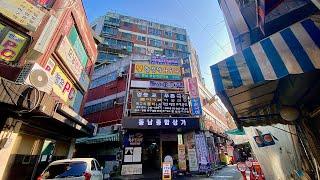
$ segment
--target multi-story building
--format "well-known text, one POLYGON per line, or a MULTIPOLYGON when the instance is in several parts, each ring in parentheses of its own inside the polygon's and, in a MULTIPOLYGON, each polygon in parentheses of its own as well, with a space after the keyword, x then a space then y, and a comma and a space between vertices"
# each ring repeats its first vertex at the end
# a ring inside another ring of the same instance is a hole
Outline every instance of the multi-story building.
POLYGON ((320 32, 319 19, 319 1, 300 0, 257 1, 251 0, 220 0, 219 2, 228 24, 230 38, 234 48, 238 53, 212 66, 211 69, 216 91, 230 113, 237 122, 240 129, 244 129, 254 153, 261 164, 266 177, 273 179, 288 179, 296 169, 301 170, 310 177, 316 176, 314 173, 319 166, 319 141, 315 137, 319 136, 318 130, 319 110, 320 101, 317 94, 319 90, 319 59, 320 51, 319 36, 320 32), (285 147, 286 153, 278 152, 285 147), (312 158, 313 162, 308 161, 305 157, 312 158), (269 139, 271 133, 273 137, 269 139), (307 166, 311 168, 302 168, 307 166))
MULTIPOLYGON (((202 115, 202 96, 199 92, 200 86, 207 92, 208 90, 204 87, 196 51, 191 45, 185 29, 180 28, 113 13, 109 13, 95 20, 92 24, 94 31, 103 38, 103 42, 98 48, 99 54, 84 110, 84 117, 90 121, 99 125, 99 131, 96 137, 78 139, 78 154, 83 156, 90 152, 85 149, 89 149, 86 144, 91 144, 90 147, 99 147, 98 153, 91 153, 103 162, 109 161, 108 164, 118 165, 117 156, 122 153, 121 161, 122 165, 121 171, 123 175, 133 174, 140 174, 148 172, 156 172, 152 175, 158 176, 162 162, 173 157, 174 163, 179 166, 183 172, 187 169, 193 172, 203 171, 207 165, 204 161, 198 162, 199 157, 209 162, 208 152, 199 149, 206 147, 206 137, 200 130, 199 120, 202 115), (186 164, 186 159, 178 159, 178 155, 186 150, 190 162, 186 164), (116 142, 122 139, 125 148, 121 149, 121 144, 116 142), (122 127, 124 134, 114 131, 122 127), (110 150, 104 150, 106 141, 110 150), (198 158, 195 151, 201 151, 198 158), (199 148, 195 149, 196 143, 199 148)), ((221 135, 227 127, 226 123, 219 120, 207 119, 217 126, 221 135)), ((223 117, 215 105, 211 114, 217 113, 218 118, 223 117)), ((212 94, 204 97, 209 100, 213 98, 212 94)))
POLYGON ((35 179, 48 163, 57 159, 72 157, 76 138, 92 134, 92 128, 86 120, 79 115, 81 105, 85 98, 97 55, 96 44, 92 35, 91 29, 87 21, 84 9, 81 0, 57 0, 45 1, 20 0, 16 1, 0 1, 0 76, 1 81, 0 90, 1 94, 0 101, 1 112, 0 119, 0 179, 35 179))

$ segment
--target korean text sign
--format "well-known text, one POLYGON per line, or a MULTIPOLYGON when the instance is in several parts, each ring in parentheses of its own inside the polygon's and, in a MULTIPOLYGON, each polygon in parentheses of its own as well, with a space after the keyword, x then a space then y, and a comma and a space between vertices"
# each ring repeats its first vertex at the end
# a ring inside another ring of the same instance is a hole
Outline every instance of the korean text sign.
POLYGON ((198 129, 199 127, 199 118, 181 117, 156 117, 150 118, 132 117, 128 117, 123 120, 123 127, 129 129, 179 129, 177 128, 186 129, 198 129))
POLYGON ((134 113, 165 113, 178 114, 182 113, 185 114, 189 114, 189 108, 188 97, 186 94, 182 93, 167 93, 153 92, 133 91, 132 98, 132 105, 131 112, 134 113))
POLYGON ((179 66, 158 65, 156 64, 141 64, 137 63, 135 64, 134 73, 136 78, 158 79, 178 80, 181 80, 181 67, 179 66))
POLYGON ((26 0, 0 0, 0 13, 19 24, 31 31, 36 31, 36 30, 42 21, 42 20, 45 15, 45 13, 41 11, 38 7, 35 6, 26 0))

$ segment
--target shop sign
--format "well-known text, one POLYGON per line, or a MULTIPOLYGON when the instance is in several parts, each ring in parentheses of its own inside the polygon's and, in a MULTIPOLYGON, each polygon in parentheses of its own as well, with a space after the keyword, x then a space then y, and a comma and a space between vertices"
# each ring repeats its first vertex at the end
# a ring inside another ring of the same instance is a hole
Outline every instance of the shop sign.
POLYGON ((82 65, 85 67, 87 63, 88 59, 88 57, 82 42, 76 29, 74 25, 71 29, 70 33, 68 37, 69 40, 72 46, 80 59, 82 65))
POLYGON ((178 80, 181 80, 181 67, 179 66, 158 65, 152 64, 137 64, 139 63, 135 64, 134 73, 136 78, 158 79, 178 80))
POLYGON ((142 174, 142 164, 125 164, 127 165, 122 165, 121 174, 122 175, 129 175, 142 174))
POLYGON ((189 89, 190 97, 193 98, 198 98, 199 96, 198 86, 197 79, 195 78, 189 78, 188 81, 189 89))
POLYGON ((198 129, 199 127, 199 120, 198 118, 180 117, 162 117, 146 118, 132 117, 128 117, 124 119, 122 124, 124 128, 131 129, 180 129, 178 128, 185 129, 198 129))
POLYGON ((192 110, 191 112, 193 116, 201 116, 202 114, 201 101, 199 97, 197 98, 192 98, 191 101, 191 110, 192 110))
POLYGON ((170 180, 172 179, 171 174, 171 166, 169 162, 163 162, 162 165, 162 180, 170 180))
MULTIPOLYGON (((8 62, 12 62, 16 61, 18 56, 26 44, 28 40, 28 38, 24 36, 18 34, 12 31, 9 31, 5 36, 0 45, 0 59, 3 61, 8 62)), ((1 24, 0 28, 4 29, 4 26, 2 25, 1 24)))
POLYGON ((65 63, 69 69, 75 77, 81 86, 85 91, 88 89, 89 83, 89 78, 85 72, 80 60, 79 59, 77 55, 66 36, 64 36, 61 40, 61 41, 57 49, 57 52, 60 57, 65 63))
POLYGON ((185 114, 189 114, 189 108, 188 97, 186 94, 180 93, 169 93, 151 92, 133 91, 132 96, 132 105, 131 112, 134 113, 161 113, 178 114, 182 113, 185 114))
POLYGON ((45 13, 43 12, 38 8, 26 0, 0 0, 0 13, 8 18, 21 25, 27 29, 31 31, 36 31, 36 30, 42 21, 42 20, 45 15, 45 13))
POLYGON ((182 171, 186 171, 187 167, 186 166, 186 162, 185 149, 185 145, 183 144, 179 144, 178 147, 178 161, 179 169, 182 171))
POLYGON ((151 55, 150 64, 166 65, 179 66, 181 63, 179 58, 171 59, 169 59, 164 56, 159 56, 153 55, 152 57, 151 55))
POLYGON ((131 83, 131 87, 138 88, 144 88, 161 89, 183 89, 184 87, 184 83, 181 81, 160 81, 152 80, 148 81, 132 80, 131 83))

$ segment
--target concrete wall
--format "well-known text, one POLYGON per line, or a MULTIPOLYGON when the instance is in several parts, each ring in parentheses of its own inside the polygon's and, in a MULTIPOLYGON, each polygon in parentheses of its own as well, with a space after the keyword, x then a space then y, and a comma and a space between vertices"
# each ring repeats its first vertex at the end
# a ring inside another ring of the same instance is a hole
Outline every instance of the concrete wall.
POLYGON ((297 136, 287 132, 291 132, 296 135, 296 130, 294 126, 288 125, 277 124, 273 126, 244 127, 245 132, 248 138, 254 154, 261 165, 263 171, 265 175, 266 179, 275 180, 282 180, 291 179, 291 175, 295 173, 295 171, 301 169, 302 163, 300 155, 300 147, 297 136), (270 133, 279 140, 277 141, 274 137, 275 145, 263 147, 258 147, 253 138, 256 134, 256 128, 264 134, 266 133, 270 133), (280 130, 274 127, 277 127, 286 130, 284 131, 280 130))

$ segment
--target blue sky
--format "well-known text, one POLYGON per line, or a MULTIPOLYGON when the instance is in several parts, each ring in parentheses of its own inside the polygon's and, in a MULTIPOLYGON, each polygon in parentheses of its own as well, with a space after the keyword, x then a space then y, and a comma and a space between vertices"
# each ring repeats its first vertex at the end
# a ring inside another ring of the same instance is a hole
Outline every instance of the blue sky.
POLYGON ((202 75, 205 79, 206 84, 212 93, 213 91, 213 83, 209 67, 214 64, 233 54, 228 35, 223 15, 218 4, 217 0, 83 0, 83 1, 88 18, 90 22, 109 11, 115 12, 126 15, 140 18, 165 24, 181 27, 186 29, 193 45, 197 51, 199 57, 202 75))

